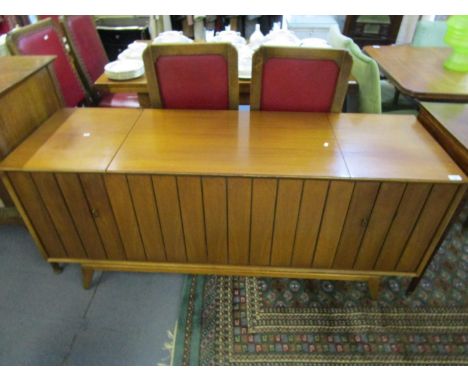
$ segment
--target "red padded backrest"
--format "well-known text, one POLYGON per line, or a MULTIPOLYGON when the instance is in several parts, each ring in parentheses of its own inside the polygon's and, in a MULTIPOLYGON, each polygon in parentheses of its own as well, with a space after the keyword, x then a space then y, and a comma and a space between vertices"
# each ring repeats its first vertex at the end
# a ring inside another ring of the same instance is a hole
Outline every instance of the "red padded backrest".
POLYGON ((329 112, 332 106, 335 89, 339 73, 339 67, 333 60, 294 59, 290 58, 269 58, 265 63, 263 67, 262 86, 260 109, 271 111, 296 111, 319 112, 329 112))
POLYGON ((89 79, 93 84, 104 71, 104 66, 108 63, 108 59, 102 45, 91 16, 67 16, 66 21, 76 52, 83 65, 89 79))
POLYGON ((33 31, 24 35, 20 36, 17 42, 17 48, 21 54, 30 55, 53 55, 58 56, 54 62, 54 67, 58 82, 65 101, 66 106, 71 107, 77 106, 84 98, 85 94, 81 84, 69 61, 63 44, 55 29, 51 26, 46 26, 45 28, 33 31))
POLYGON ((159 85, 161 100, 164 108, 179 109, 229 109, 228 70, 228 65, 226 59, 220 55, 191 55, 189 56, 175 55, 173 56, 162 56, 158 58, 155 64, 155 68, 159 85))

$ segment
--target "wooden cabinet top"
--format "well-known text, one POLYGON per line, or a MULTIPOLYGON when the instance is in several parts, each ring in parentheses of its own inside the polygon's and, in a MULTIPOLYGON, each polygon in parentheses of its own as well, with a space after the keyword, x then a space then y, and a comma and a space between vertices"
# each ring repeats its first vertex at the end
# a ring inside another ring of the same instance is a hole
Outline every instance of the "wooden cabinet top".
POLYGON ((463 173, 448 155, 413 116, 399 115, 335 114, 268 112, 162 110, 152 109, 142 110, 90 108, 86 109, 64 109, 56 113, 2 162, 0 168, 7 170, 30 171, 51 171, 108 172, 154 174, 194 174, 240 176, 397 180, 439 182, 450 182, 449 175, 459 175, 462 181, 467 181, 463 173))
POLYGON ((451 71, 444 68, 443 64, 450 54, 451 48, 435 47, 416 47, 409 45, 382 46, 381 47, 365 46, 364 51, 377 62, 384 73, 395 85, 400 91, 410 96, 421 100, 444 101, 468 101, 468 74, 459 72, 451 71))
POLYGON ((54 60, 55 56, 5 56, 0 58, 0 96, 4 94, 8 90, 54 60))

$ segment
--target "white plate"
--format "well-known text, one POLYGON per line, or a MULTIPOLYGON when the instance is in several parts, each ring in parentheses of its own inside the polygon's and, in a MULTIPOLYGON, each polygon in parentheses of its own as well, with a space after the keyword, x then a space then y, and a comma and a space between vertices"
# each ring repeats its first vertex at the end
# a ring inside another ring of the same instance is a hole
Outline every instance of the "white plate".
POLYGON ((144 66, 142 60, 124 60, 109 62, 105 67, 105 73, 109 79, 118 80, 126 80, 133 79, 139 77, 144 74, 144 66))

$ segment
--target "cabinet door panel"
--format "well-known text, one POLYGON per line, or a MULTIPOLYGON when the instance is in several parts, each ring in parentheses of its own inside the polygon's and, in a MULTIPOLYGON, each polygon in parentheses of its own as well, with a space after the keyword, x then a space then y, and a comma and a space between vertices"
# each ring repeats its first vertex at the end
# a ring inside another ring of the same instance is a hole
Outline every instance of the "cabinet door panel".
POLYGON ((294 242, 299 212, 300 203, 302 194, 303 181, 299 180, 281 179, 278 186, 277 204, 275 214, 273 242, 271 258, 271 265, 276 266, 289 266, 292 260, 294 242))
POLYGON ((65 248, 68 254, 68 257, 81 259, 88 258, 84 249, 79 235, 75 227, 73 220, 57 183, 53 174, 49 173, 33 173, 32 178, 40 194, 46 208, 65 248))
POLYGON ((292 262, 292 267, 310 267, 311 265, 316 244, 322 216, 328 191, 329 183, 328 181, 305 180, 304 187, 299 217, 292 262))
POLYGON ((250 209, 251 205, 251 196, 252 180, 244 178, 228 178, 228 228, 229 236, 228 240, 229 246, 229 264, 238 265, 245 265, 249 264, 250 237, 251 219, 250 209))
POLYGON ((313 265, 314 268, 331 268, 336 250, 348 209, 354 186, 354 182, 336 181, 332 181, 330 185, 319 234, 317 245, 314 256, 313 265))
POLYGON ((107 194, 102 176, 98 174, 80 174, 79 177, 98 230, 104 247, 106 251, 108 259, 113 260, 126 260, 125 253, 114 216, 107 194))
POLYGON ((138 261, 145 261, 146 257, 134 208, 126 177, 125 175, 107 174, 104 177, 108 195, 115 218, 126 254, 127 260, 138 261))
POLYGON ((29 173, 15 172, 9 172, 8 177, 34 228, 43 246, 47 253, 48 257, 53 258, 64 258, 68 256, 48 212, 45 207, 38 191, 29 173))
POLYGON ((202 180, 206 230, 207 241, 208 259, 209 263, 222 264, 228 264, 228 246, 227 239, 228 235, 227 228, 227 190, 226 179, 221 177, 203 177, 202 180))
POLYGON ((152 178, 160 219, 164 242, 166 250, 167 260, 171 262, 185 262, 187 261, 180 209, 176 180, 175 176, 153 176, 152 178))
POLYGON ((429 184, 408 184, 404 193, 396 214, 386 238, 375 267, 376 270, 387 271, 393 271, 397 264, 408 238, 411 233, 414 226, 429 194, 431 187, 429 184))
POLYGON ((207 257, 204 216, 201 183, 200 177, 190 176, 177 176, 177 182, 181 211, 182 220, 187 254, 187 260, 191 263, 206 263, 207 257))
POLYGON ((441 184, 439 185, 434 185, 428 198, 423 210, 420 215, 417 223, 409 239, 396 268, 397 271, 410 272, 415 272, 426 251, 453 198, 457 190, 458 186, 449 184, 441 184))
POLYGON ((276 202, 277 180, 273 179, 253 179, 252 207, 252 215, 250 253, 250 264, 255 265, 270 265, 270 260, 272 245, 274 221, 276 202))
POLYGON ((381 187, 370 218, 367 230, 364 236, 358 256, 353 269, 364 270, 372 270, 382 247, 386 236, 397 210, 406 186, 404 183, 383 183, 381 187))
POLYGON ((89 258, 102 260, 107 258, 102 242, 83 190, 77 174, 55 174, 56 178, 64 198, 82 242, 85 248, 89 258))
POLYGON ((354 189, 352 198, 347 215, 340 241, 335 258, 333 266, 334 269, 344 269, 348 270, 353 268, 354 262, 369 220, 379 188, 379 183, 375 182, 357 182, 354 189))
POLYGON ((156 203, 151 177, 143 175, 129 175, 127 177, 136 215, 141 232, 144 247, 148 260, 157 262, 166 260, 165 249, 160 226, 159 214, 156 203))

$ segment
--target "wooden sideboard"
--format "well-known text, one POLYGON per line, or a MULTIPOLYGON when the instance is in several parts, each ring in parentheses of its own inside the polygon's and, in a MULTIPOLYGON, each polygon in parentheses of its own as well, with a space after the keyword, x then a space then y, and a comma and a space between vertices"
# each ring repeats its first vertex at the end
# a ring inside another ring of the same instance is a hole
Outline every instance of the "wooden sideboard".
POLYGON ((3 180, 24 218, 44 257, 51 263, 78 263, 82 265, 85 286, 89 286, 93 270, 141 271, 359 280, 369 280, 372 295, 376 296, 380 277, 387 275, 418 277, 430 259, 465 192, 467 180, 463 172, 414 116, 265 112, 99 109, 61 109, 38 128, 2 162, 3 180))
MULTIPOLYGON (((54 57, 43 56, 15 57, 0 57, 0 159, 2 159, 36 128, 63 105, 56 87, 52 64, 54 57)), ((0 183, 0 198, 7 208, 11 207, 13 203, 3 185, 0 183)), ((0 210, 0 222, 8 221, 14 214, 1 213, 8 209, 0 210)))

